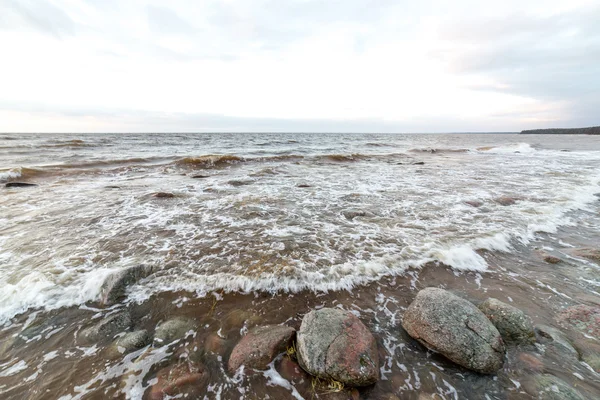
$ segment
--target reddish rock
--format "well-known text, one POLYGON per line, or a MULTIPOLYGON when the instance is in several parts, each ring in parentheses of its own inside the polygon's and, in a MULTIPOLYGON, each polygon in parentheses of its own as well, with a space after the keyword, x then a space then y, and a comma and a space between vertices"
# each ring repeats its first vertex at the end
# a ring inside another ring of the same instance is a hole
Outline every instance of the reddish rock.
POLYGON ((204 347, 205 351, 214 353, 222 356, 225 351, 226 341, 215 333, 209 335, 206 339, 204 343, 204 347))
POLYGON ((519 354, 517 358, 518 364, 524 369, 530 371, 538 372, 542 372, 544 368, 543 361, 533 354, 524 352, 519 354))
POLYGON ((300 366, 297 362, 286 356, 287 357, 283 357, 279 365, 278 370, 281 376, 285 379, 293 383, 296 383, 304 381, 310 381, 311 379, 310 375, 305 372, 300 366))
POLYGON ((547 255, 543 258, 545 262, 552 264, 556 264, 561 262, 562 260, 559 258, 554 256, 548 255, 547 255))
POLYGON ((379 378, 379 362, 376 342, 373 336, 366 326, 352 313, 338 309, 324 308, 319 310, 314 310, 304 316, 297 340, 297 351, 299 364, 309 373, 320 378, 337 380, 348 386, 365 386, 375 383, 379 378))
POLYGON ((473 207, 481 207, 483 204, 483 202, 475 200, 470 200, 472 201, 465 201, 465 204, 469 205, 473 207))
POLYGON ((573 254, 576 256, 586 258, 597 263, 600 263, 600 251, 599 249, 587 248, 581 248, 573 250, 573 254))
POLYGON ((292 327, 277 325, 270 325, 268 326, 263 326, 252 329, 248 334, 241 339, 232 351, 228 364, 229 372, 234 373, 242 364, 249 368, 258 369, 262 370, 267 369, 269 363, 280 353, 285 351, 291 345, 295 331, 292 327))
POLYGON ((576 306, 568 307, 558 315, 558 322, 564 325, 569 325, 575 328, 584 334, 598 338, 600 335, 600 308, 584 305, 578 305, 576 306))
POLYGON ((157 381, 149 390, 148 400, 161 400, 178 396, 194 398, 205 393, 205 387, 208 381, 208 373, 203 366, 197 363, 192 363, 188 361, 161 369, 156 376, 157 381))

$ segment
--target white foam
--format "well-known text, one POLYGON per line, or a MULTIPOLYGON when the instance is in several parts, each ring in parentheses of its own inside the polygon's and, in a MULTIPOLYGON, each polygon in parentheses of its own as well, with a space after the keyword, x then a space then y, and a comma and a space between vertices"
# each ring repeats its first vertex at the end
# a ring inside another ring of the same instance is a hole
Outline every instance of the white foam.
POLYGON ((8 170, 0 171, 0 182, 5 182, 19 178, 22 176, 21 168, 15 168, 8 170))

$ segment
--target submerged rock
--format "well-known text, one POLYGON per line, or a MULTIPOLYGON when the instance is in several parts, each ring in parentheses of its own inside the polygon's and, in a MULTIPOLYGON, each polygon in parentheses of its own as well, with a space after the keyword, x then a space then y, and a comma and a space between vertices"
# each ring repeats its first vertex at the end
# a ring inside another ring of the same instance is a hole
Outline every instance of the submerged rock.
POLYGON ((427 288, 420 291, 403 316, 402 325, 411 337, 416 339, 428 348, 440 353, 461 366, 483 373, 494 373, 502 367, 504 361, 505 347, 500 334, 496 328, 478 308, 470 302, 442 289, 436 288, 427 288))
POLYGON ((595 338, 600 338, 600 308, 586 305, 578 305, 576 306, 568 307, 559 314, 557 318, 558 322, 564 326, 570 326, 576 329, 585 335, 591 336, 595 338))
POLYGON ((338 309, 328 308, 314 310, 305 315, 297 335, 297 350, 298 360, 301 367, 311 374, 320 378, 336 380, 348 386, 365 386, 375 383, 379 378, 379 364, 377 347, 374 337, 362 322, 352 313, 338 309))
POLYGON ((477 208, 482 206, 483 204, 483 202, 482 201, 474 200, 467 200, 469 201, 465 201, 465 204, 472 206, 477 208))
POLYGON ((493 200, 497 203, 503 206, 508 206, 516 204, 516 202, 521 199, 519 199, 515 197, 503 196, 502 196, 495 199, 493 200))
POLYGON ((498 330, 505 341, 518 343, 531 342, 535 340, 535 332, 531 320, 520 310, 510 305, 493 298, 490 298, 480 304, 479 308, 494 325, 498 330))
POLYGON ((203 365, 185 360, 184 362, 161 369, 156 376, 156 382, 149 389, 149 394, 147 398, 150 400, 157 400, 177 398, 200 398, 206 393, 206 385, 209 379, 209 374, 203 365))
POLYGON ((587 248, 574 249, 573 254, 577 256, 588 259, 597 263, 600 263, 600 251, 599 249, 587 248))
POLYGON ((125 296, 127 287, 135 283, 139 280, 147 276, 152 272, 150 267, 141 265, 121 270, 113 273, 106 278, 102 285, 100 292, 101 299, 100 300, 101 304, 106 305, 110 305, 115 303, 125 296))
POLYGON ((546 325, 535 325, 535 332, 540 336, 540 342, 546 346, 546 350, 553 352, 563 357, 578 359, 579 355, 578 352, 564 334, 557 329, 546 325))
POLYGON ((550 255, 545 255, 543 258, 544 261, 551 264, 556 264, 561 262, 562 261, 560 258, 550 255))
POLYGON ((177 317, 161 323, 156 327, 154 338, 155 342, 161 345, 167 344, 179 339, 183 339, 196 329, 196 323, 190 319, 179 317, 177 317))
POLYGON ((531 395, 535 395, 537 399, 544 400, 586 400, 578 391, 562 380, 552 375, 546 374, 541 374, 533 377, 532 381, 528 382, 524 385, 527 390, 531 395))
POLYGON ((113 350, 121 354, 126 354, 130 352, 144 347, 152 342, 152 338, 150 334, 145 330, 137 330, 139 331, 130 332, 119 338, 114 342, 113 346, 113 350))
POLYGON ((292 327, 277 325, 270 325, 268 326, 263 326, 252 329, 247 335, 242 338, 234 348, 229 359, 228 366, 229 372, 234 373, 242 364, 248 368, 263 370, 267 369, 270 362, 280 353, 285 351, 292 343, 295 331, 292 327))
POLYGON ((112 338, 118 333, 129 330, 132 326, 132 322, 130 314, 124 310, 101 319, 97 324, 82 331, 82 337, 89 341, 99 341, 112 338))
POLYGON ((20 187, 32 187, 39 186, 36 184, 21 182, 10 182, 5 184, 5 187, 9 188, 20 187))
POLYGON ((156 198, 173 198, 176 196, 172 193, 164 192, 156 192, 158 193, 154 193, 152 196, 156 198))
POLYGON ((351 220, 352 220, 357 217, 371 217, 374 215, 373 214, 367 211, 355 209, 349 209, 351 210, 346 210, 342 212, 342 213, 346 219, 351 220))

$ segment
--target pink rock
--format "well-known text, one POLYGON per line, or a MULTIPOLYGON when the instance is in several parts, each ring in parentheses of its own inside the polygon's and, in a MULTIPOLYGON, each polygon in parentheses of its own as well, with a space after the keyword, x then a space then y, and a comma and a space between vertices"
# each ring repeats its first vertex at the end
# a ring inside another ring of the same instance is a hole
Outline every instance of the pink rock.
POLYGON ((287 326, 275 325, 263 326, 252 329, 249 333, 240 340, 233 350, 229 359, 228 366, 229 372, 234 373, 242 364, 249 368, 264 370, 267 369, 269 363, 280 353, 284 351, 291 345, 295 332, 293 328, 287 326))
POLYGON ((179 395, 196 397, 204 393, 206 384, 208 380, 208 374, 202 365, 188 361, 173 365, 160 370, 156 377, 158 381, 150 388, 148 400, 162 400, 165 398, 179 395))
POLYGON ((563 325, 570 325, 583 333, 597 338, 600 337, 600 308, 584 305, 578 305, 576 306, 568 307, 559 314, 558 321, 563 325))

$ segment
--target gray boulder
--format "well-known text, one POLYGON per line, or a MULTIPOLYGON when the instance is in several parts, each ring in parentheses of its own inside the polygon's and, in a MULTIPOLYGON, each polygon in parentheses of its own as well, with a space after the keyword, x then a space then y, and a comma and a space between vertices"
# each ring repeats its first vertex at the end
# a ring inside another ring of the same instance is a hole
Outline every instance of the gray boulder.
POLYGON ((461 366, 483 373, 494 373, 502 367, 504 361, 505 347, 500 334, 496 328, 478 308, 470 302, 442 289, 436 288, 427 288, 420 291, 403 316, 402 325, 409 335, 431 350, 438 352, 461 366))
POLYGON ((155 330, 154 341, 161 345, 167 344, 176 340, 184 338, 187 336, 188 332, 196 330, 196 323, 190 319, 178 317, 177 318, 171 319, 159 324, 155 330))
POLYGON ((297 334, 297 353, 300 366, 309 373, 320 378, 331 379, 341 382, 348 386, 365 386, 375 383, 379 378, 379 364, 377 347, 374 337, 364 324, 354 314, 338 309, 325 308, 312 311, 304 316, 300 329, 297 334))
POLYGON ((104 305, 110 305, 115 303, 125 296, 127 287, 135 283, 141 279, 148 276, 151 272, 151 267, 140 265, 118 271, 108 276, 103 283, 100 291, 101 295, 100 302, 104 305))
POLYGON ((480 304, 479 308, 494 325, 500 333, 503 339, 507 342, 521 343, 532 342, 535 338, 535 332, 531 320, 520 310, 510 305, 493 298, 490 298, 480 304))
POLYGON ((100 321, 93 326, 82 331, 82 337, 88 341, 100 341, 106 339, 110 339, 118 333, 129 330, 133 324, 129 313, 125 311, 122 311, 101 319, 100 321))
POLYGON ((137 330, 139 331, 130 332, 119 338, 115 341, 113 347, 118 353, 125 354, 141 348, 151 343, 152 342, 152 338, 146 330, 137 330))
POLYGON ((280 353, 285 351, 291 345, 295 331, 293 328, 287 326, 273 325, 256 327, 240 340, 233 350, 228 362, 228 369, 233 374, 242 365, 252 369, 266 370, 270 362, 280 353))

